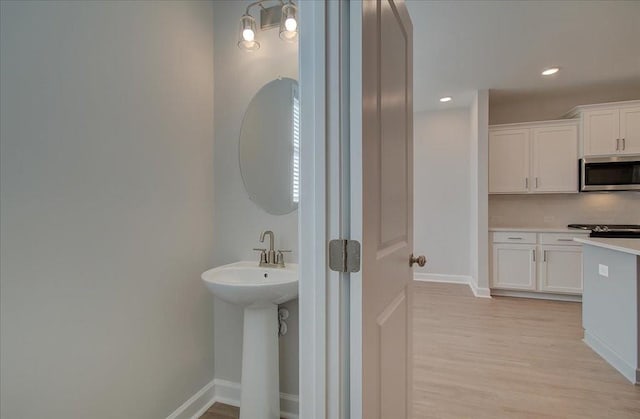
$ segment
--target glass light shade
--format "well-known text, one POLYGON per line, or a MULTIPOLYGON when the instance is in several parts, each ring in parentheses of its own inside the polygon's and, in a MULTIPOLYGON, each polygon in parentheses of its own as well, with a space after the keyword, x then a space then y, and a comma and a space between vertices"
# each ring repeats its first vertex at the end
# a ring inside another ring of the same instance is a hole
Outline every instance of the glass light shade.
POLYGON ((252 51, 256 50, 260 48, 260 43, 256 40, 257 28, 256 21, 251 15, 246 14, 242 16, 240 23, 238 38, 238 47, 247 51, 252 51))
POLYGON ((279 34, 281 39, 288 42, 295 42, 298 37, 298 22, 297 7, 292 3, 288 3, 282 6, 282 15, 280 25, 280 30, 279 34))

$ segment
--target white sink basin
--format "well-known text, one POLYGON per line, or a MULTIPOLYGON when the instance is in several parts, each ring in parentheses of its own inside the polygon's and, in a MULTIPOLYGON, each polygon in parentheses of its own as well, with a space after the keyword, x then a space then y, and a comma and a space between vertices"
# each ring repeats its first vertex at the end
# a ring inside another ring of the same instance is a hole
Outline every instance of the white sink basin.
POLYGON ((298 270, 296 264, 289 264, 284 268, 269 268, 259 267, 257 262, 238 262, 206 271, 201 276, 208 289, 220 299, 244 307, 240 419, 280 419, 278 332, 278 305, 297 297, 298 293, 298 270))
POLYGON ((206 271, 201 276, 209 290, 219 298, 227 302, 243 306, 251 306, 269 304, 281 304, 297 297, 298 293, 298 281, 297 264, 287 264, 285 268, 271 268, 259 267, 257 262, 248 262, 244 261, 222 266, 206 271))

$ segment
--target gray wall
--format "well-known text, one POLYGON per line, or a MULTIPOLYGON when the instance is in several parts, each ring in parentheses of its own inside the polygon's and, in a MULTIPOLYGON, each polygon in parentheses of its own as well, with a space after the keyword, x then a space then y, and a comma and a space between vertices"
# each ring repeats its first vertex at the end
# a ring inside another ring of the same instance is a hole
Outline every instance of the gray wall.
POLYGON ((453 275, 470 275, 470 247, 469 234, 471 210, 470 187, 470 111, 466 108, 429 112, 419 112, 414 114, 414 246, 416 253, 427 255, 429 262, 424 268, 420 268, 415 271, 453 275))
MULTIPOLYGON (((241 125, 245 110, 253 97, 263 85, 280 76, 298 79, 297 43, 290 44, 279 40, 277 29, 257 33, 262 48, 253 52, 246 52, 237 48, 238 20, 245 10, 247 2, 214 2, 215 56, 215 198, 214 222, 216 233, 214 260, 216 266, 240 260, 258 260, 258 255, 251 249, 259 246, 258 238, 261 231, 269 229, 275 232, 277 248, 292 249, 295 253, 286 255, 287 261, 297 261, 298 233, 297 229, 298 211, 282 216, 269 215, 250 200, 242 181, 238 160, 238 143, 241 125)), ((215 377, 240 383, 242 351, 242 325, 243 313, 241 308, 216 299, 215 304, 215 377)), ((281 391, 292 394, 298 394, 298 353, 297 300, 284 305, 290 308, 291 316, 288 321, 289 333, 280 339, 280 351, 281 391)))
POLYGON ((489 123, 493 125, 509 123, 560 119, 574 107, 580 105, 640 99, 640 77, 633 80, 611 83, 604 83, 588 86, 581 86, 541 91, 525 91, 519 92, 499 91, 491 90, 490 99, 489 123))
POLYGON ((213 378, 213 300, 198 275, 213 264, 213 11, 211 2, 2 2, 0 27, 1 141, 1 417, 9 419, 32 418, 162 418, 169 414, 213 378))

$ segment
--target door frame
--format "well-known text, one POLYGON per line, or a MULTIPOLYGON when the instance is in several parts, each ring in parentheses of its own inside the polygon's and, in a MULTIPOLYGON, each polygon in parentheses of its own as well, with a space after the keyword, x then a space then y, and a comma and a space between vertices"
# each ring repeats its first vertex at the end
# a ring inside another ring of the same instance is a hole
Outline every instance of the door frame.
MULTIPOLYGON (((362 379, 363 375, 362 364, 362 271, 351 274, 350 283, 350 300, 349 305, 350 317, 349 368, 350 396, 349 417, 356 419, 362 418, 363 409, 362 404, 362 379)), ((349 20, 350 70, 350 97, 361 99, 350 101, 349 115, 354 121, 362 121, 363 113, 362 100, 363 96, 362 87, 362 56, 363 6, 362 1, 352 1, 350 5, 349 20)), ((362 190, 362 159, 351 159, 350 178, 354 180, 350 185, 350 211, 351 219, 360 219, 363 211, 362 190)), ((362 156, 362 141, 358 141, 362 136, 362 123, 355 123, 350 125, 350 138, 359 139, 350 143, 350 156, 362 156)), ((350 228, 350 237, 362 243, 363 233, 361 223, 351 223, 350 228)))
POLYGON ((349 150, 349 5, 360 1, 339 0, 334 2, 299 2, 300 24, 299 53, 301 112, 301 195, 299 210, 299 417, 307 419, 348 418, 350 405, 349 372, 349 274, 333 272, 328 267, 328 243, 330 239, 348 239, 350 210, 348 206, 350 198, 349 179, 349 150))

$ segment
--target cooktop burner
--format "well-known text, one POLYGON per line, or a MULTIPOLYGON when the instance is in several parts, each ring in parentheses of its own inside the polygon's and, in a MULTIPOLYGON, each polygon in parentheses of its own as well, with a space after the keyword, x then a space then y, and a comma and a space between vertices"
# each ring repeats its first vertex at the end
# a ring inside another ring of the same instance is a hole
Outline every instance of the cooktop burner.
POLYGON ((640 238, 640 225, 596 224, 569 224, 568 228, 587 230, 591 231, 590 237, 629 238, 640 238))

